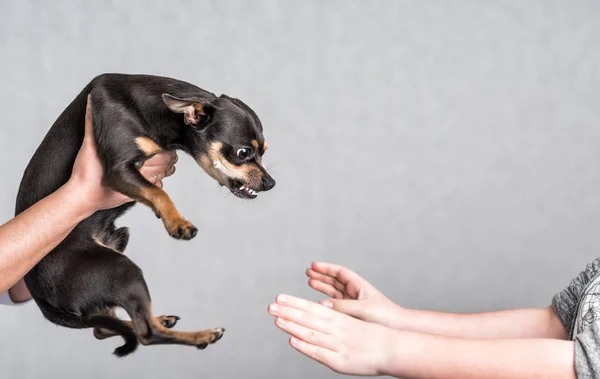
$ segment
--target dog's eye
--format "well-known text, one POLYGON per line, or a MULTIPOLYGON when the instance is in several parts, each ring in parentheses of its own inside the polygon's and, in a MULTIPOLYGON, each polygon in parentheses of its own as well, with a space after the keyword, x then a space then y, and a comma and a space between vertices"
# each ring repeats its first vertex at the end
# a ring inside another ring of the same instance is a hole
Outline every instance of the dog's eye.
POLYGON ((246 148, 242 148, 238 150, 237 153, 238 158, 243 160, 247 159, 250 155, 250 150, 246 148))

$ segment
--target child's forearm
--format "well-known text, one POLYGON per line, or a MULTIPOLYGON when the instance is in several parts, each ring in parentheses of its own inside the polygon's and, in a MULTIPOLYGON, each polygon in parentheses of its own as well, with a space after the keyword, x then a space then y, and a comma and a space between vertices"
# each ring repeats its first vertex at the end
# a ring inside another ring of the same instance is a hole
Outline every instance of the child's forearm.
POLYGON ((574 350, 574 342, 551 339, 512 339, 506 340, 494 339, 486 340, 480 339, 476 340, 460 339, 401 331, 395 333, 392 353, 383 374, 406 379, 456 379, 484 378, 489 379, 501 378, 522 379, 528 378, 561 379, 575 379, 574 350))
POLYGON ((509 338, 549 338, 566 339, 569 335, 551 308, 540 309, 520 309, 469 314, 449 313, 421 310, 402 309, 398 314, 397 321, 394 325, 395 329, 427 333, 451 337, 482 339, 509 338))

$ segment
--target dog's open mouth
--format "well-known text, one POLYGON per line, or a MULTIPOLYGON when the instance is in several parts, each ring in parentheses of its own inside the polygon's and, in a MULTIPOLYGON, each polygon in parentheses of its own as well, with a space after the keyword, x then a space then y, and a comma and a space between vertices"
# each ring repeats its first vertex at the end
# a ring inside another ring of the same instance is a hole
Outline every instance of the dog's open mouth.
POLYGON ((258 191, 252 189, 242 182, 238 180, 233 180, 230 184, 229 190, 235 195, 240 198, 249 199, 253 199, 257 197, 258 191))

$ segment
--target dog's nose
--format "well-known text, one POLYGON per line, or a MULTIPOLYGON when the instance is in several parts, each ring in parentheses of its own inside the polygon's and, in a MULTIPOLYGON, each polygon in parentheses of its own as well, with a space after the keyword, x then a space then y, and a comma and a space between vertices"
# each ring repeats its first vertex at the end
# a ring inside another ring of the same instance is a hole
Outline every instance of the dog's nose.
POLYGON ((272 189, 276 184, 276 182, 273 178, 264 176, 266 177, 263 177, 262 182, 263 191, 268 191, 272 189))

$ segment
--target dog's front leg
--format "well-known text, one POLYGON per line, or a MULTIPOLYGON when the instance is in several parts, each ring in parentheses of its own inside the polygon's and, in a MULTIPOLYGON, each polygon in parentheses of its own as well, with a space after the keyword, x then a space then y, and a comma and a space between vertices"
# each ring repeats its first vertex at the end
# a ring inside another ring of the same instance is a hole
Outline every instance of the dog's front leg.
POLYGON ((106 172, 104 180, 105 184, 116 191, 120 192, 133 199, 150 207, 158 217, 162 219, 166 229, 171 236, 177 239, 189 240, 195 237, 197 233, 197 228, 191 223, 183 218, 170 198, 164 190, 154 185, 144 178, 142 174, 137 170, 134 163, 121 165, 106 172))

